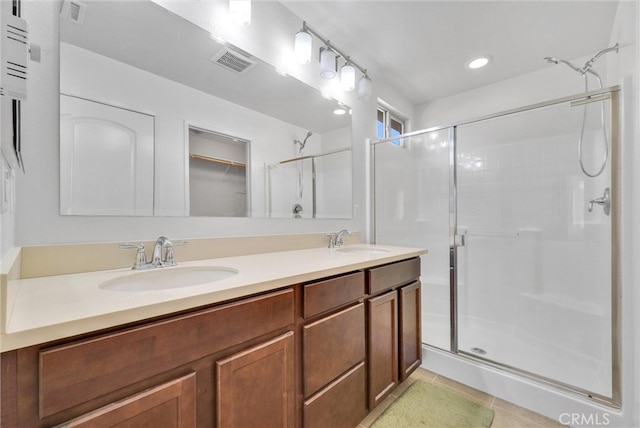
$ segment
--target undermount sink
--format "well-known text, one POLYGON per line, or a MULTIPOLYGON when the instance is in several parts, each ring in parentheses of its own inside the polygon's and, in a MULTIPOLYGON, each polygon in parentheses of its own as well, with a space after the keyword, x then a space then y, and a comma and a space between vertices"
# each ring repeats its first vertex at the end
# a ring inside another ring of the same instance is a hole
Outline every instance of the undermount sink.
POLYGON ((367 247, 342 247, 335 250, 338 252, 348 253, 367 254, 375 254, 386 253, 390 251, 383 248, 367 247))
POLYGON ((99 286, 100 289, 115 291, 127 291, 134 292, 160 290, 166 290, 194 286, 221 280, 233 276, 239 272, 233 268, 219 267, 199 266, 197 267, 182 267, 160 268, 139 272, 135 272, 102 282, 99 286))

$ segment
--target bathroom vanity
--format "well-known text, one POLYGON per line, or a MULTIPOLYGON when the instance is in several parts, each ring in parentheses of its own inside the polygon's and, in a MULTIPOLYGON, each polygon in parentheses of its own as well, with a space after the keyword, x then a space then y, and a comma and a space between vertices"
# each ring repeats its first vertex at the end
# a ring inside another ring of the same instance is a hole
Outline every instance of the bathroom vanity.
MULTIPOLYGON (((424 250, 393 247, 345 246, 343 252, 322 248, 252 255, 198 262, 237 267, 239 272, 252 265, 263 271, 264 281, 251 284, 252 279, 240 275, 218 281, 217 291, 199 294, 201 304, 175 311, 159 300, 154 305, 166 308, 167 313, 125 321, 136 309, 120 310, 124 317, 109 317, 110 326, 12 349, 2 349, 2 426, 108 426, 243 427, 256 426, 323 427, 354 427, 421 363, 419 257, 424 250), (296 259, 307 260, 306 265, 291 262, 296 259), (232 292, 223 285, 231 284, 232 292)), ((8 331, 3 337, 30 334, 8 331)), ((52 284, 69 275, 52 277, 52 284)), ((85 280, 96 280, 90 273, 85 280)))

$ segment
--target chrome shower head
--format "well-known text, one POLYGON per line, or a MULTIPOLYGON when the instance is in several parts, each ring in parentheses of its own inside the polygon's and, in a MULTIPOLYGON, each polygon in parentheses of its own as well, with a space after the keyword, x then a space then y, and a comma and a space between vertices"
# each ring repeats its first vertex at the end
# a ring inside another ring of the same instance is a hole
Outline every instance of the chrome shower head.
POLYGON ((309 137, 312 136, 313 133, 310 131, 309 130, 303 142, 303 146, 304 145, 309 137))
POLYGON ((547 63, 558 64, 562 63, 566 65, 575 71, 581 74, 584 74, 585 72, 574 65, 568 61, 562 59, 558 59, 553 57, 545 57, 544 59, 547 63))
POLYGON ((300 150, 304 149, 305 146, 308 138, 314 134, 310 131, 309 130, 306 136, 303 141, 297 140, 294 139, 294 144, 299 144, 300 146, 300 150))

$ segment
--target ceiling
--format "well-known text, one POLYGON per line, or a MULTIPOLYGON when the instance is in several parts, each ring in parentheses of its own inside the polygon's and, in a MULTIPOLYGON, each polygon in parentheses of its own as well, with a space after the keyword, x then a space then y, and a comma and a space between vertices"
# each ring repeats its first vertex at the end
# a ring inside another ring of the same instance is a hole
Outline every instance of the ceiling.
POLYGON ((590 57, 611 44, 610 38, 618 1, 563 1, 559 0, 523 1, 518 0, 480 1, 437 0, 391 1, 343 0, 339 1, 279 0, 314 29, 368 70, 373 80, 382 79, 414 104, 420 104, 477 88, 550 66, 542 58, 549 56, 570 60, 583 57, 590 57), (466 69, 465 65, 471 58, 480 54, 489 55, 494 59, 488 66, 477 70, 466 69))

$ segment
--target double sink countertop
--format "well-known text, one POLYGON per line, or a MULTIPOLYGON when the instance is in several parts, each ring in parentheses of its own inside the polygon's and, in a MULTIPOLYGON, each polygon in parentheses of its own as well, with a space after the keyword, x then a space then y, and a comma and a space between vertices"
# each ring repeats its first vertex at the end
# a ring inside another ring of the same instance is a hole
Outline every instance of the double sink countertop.
POLYGON ((129 275, 144 274, 152 270, 136 271, 126 268, 38 277, 25 279, 7 279, 4 306, 6 323, 0 338, 0 352, 6 351, 69 337, 228 300, 235 299, 295 284, 319 279, 422 255, 427 253, 425 249, 377 245, 354 244, 336 249, 316 248, 264 253, 182 262, 175 267, 156 268, 152 271, 168 271, 172 269, 207 268, 215 267, 237 271, 234 275, 212 282, 183 287, 143 291, 125 291, 104 289, 99 286, 105 282, 129 275))

